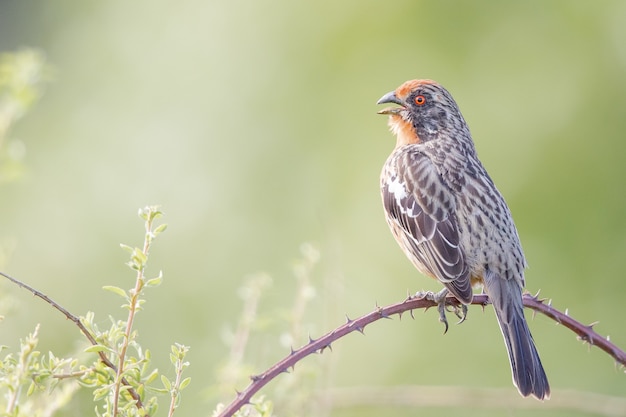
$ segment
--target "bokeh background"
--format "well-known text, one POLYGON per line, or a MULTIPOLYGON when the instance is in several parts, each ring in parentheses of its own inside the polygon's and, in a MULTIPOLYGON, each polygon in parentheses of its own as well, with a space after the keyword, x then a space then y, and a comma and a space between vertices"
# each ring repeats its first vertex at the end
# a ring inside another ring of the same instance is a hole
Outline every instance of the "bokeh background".
MULTIPOLYGON (((626 253, 626 4, 622 1, 393 1, 287 1, 283 0, 84 2, 0 1, 0 52, 31 46, 43 52, 52 70, 42 98, 8 135, 24 146, 22 176, 0 188, 0 237, 10 252, 1 268, 44 292, 77 315, 91 310, 105 327, 109 316, 126 317, 117 298, 101 289, 103 285, 132 286, 134 277, 118 244, 140 245, 144 231, 135 211, 148 204, 161 204, 169 229, 154 243, 150 272, 165 271, 163 286, 151 291, 137 322, 142 343, 152 348, 156 364, 167 373, 169 345, 175 341, 190 345, 192 385, 185 391, 180 415, 209 415, 215 404, 209 388, 228 354, 227 329, 235 327, 243 303, 237 292, 249 275, 262 271, 273 278, 259 305, 265 324, 251 341, 246 360, 257 373, 288 353, 279 336, 289 325, 279 312, 290 309, 298 286, 292 270, 303 242, 311 242, 322 256, 311 277, 317 296, 307 305, 306 330, 316 337, 342 323, 344 315, 357 316, 404 298, 408 291, 440 288, 416 272, 398 248, 384 222, 378 187, 379 171, 394 143, 383 116, 376 115, 378 98, 409 78, 433 78, 451 90, 469 123, 481 158, 512 209, 528 259, 527 286, 583 322, 601 322, 595 328, 626 348, 624 260, 626 253)), ((416 315, 416 320, 383 321, 336 344, 332 353, 306 360, 329 369, 317 387, 396 387, 410 385, 500 388, 514 392, 505 350, 491 309, 472 308, 467 322, 443 335, 434 311, 416 315)), ((605 353, 582 344, 569 331, 538 315, 530 324, 555 394, 573 390, 626 398, 626 376, 605 353)), ((3 283, 1 290, 16 302, 0 325, 0 344, 16 347, 19 339, 41 322, 41 347, 60 356, 72 354, 83 342, 75 326, 23 291, 3 283)), ((331 415, 418 415, 422 409, 365 407, 332 410, 331 415)), ((512 405, 506 415, 594 415, 569 410, 519 409, 512 405)), ((87 391, 83 399, 65 411, 68 416, 93 411, 87 391)), ((465 407, 464 415, 502 415, 502 411, 465 407)), ((428 414, 443 415, 460 409, 435 406, 428 414)))

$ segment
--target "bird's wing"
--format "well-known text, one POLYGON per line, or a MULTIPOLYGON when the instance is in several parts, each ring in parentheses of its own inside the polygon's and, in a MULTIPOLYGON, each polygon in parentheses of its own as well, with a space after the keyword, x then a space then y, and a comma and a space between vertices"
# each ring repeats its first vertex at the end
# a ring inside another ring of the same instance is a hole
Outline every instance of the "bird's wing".
POLYGON ((430 159, 418 150, 411 150, 388 162, 395 165, 388 170, 381 183, 383 202, 391 227, 395 229, 396 235, 407 254, 440 281, 461 301, 468 303, 472 298, 472 291, 467 264, 459 244, 459 231, 455 214, 456 203, 452 192, 446 184, 430 159))

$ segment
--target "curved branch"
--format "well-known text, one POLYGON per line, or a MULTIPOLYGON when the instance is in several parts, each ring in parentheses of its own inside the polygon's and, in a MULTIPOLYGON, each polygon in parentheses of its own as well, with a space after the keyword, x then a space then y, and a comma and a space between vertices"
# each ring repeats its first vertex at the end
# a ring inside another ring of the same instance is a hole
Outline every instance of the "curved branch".
MULTIPOLYGON (((367 325, 384 318, 389 318, 397 313, 399 316, 408 311, 412 314, 413 310, 436 307, 436 303, 423 297, 415 297, 409 296, 405 301, 383 307, 378 307, 373 311, 354 320, 347 318, 347 322, 316 340, 309 337, 309 342, 304 346, 296 350, 292 350, 290 354, 260 374, 251 376, 251 383, 242 391, 237 393, 236 398, 222 410, 218 417, 230 417, 243 406, 249 403, 253 395, 281 373, 288 372, 298 362, 307 356, 317 352, 321 353, 326 348, 331 349, 331 344, 346 335, 355 331, 363 332, 367 325)), ((537 297, 529 294, 524 294, 523 298, 524 306, 547 316, 575 332, 582 340, 599 347, 610 355, 621 365, 626 366, 626 353, 610 342, 607 338, 603 338, 592 329, 593 325, 586 326, 557 310, 537 297)), ((473 296, 472 305, 486 306, 490 303, 487 294, 478 294, 473 296)), ((446 298, 447 304, 458 308, 461 304, 452 295, 446 298)))
MULTIPOLYGON (((0 272, 0 275, 22 288, 30 292, 35 296, 41 299, 63 314, 64 316, 75 324, 92 345, 96 345, 98 344, 94 337, 82 323, 79 317, 72 314, 67 310, 46 295, 37 290, 5 273, 0 272)), ((126 379, 122 377, 122 383, 125 385, 130 387, 127 392, 136 402, 137 408, 143 409, 144 407, 140 396, 133 387, 132 388, 126 379)), ((101 350, 98 354, 102 362, 108 367, 117 373, 117 368, 106 356, 101 350)), ((150 417, 147 414, 146 417, 150 417)))
POLYGON ((608 336, 604 337, 598 334, 593 328, 597 321, 589 325, 584 325, 569 316, 567 312, 563 313, 553 308, 550 303, 545 303, 545 299, 539 299, 535 296, 528 294, 523 295, 524 306, 543 314, 576 333, 583 342, 586 342, 593 346, 596 346, 614 358, 619 365, 626 366, 626 353, 610 341, 608 336))

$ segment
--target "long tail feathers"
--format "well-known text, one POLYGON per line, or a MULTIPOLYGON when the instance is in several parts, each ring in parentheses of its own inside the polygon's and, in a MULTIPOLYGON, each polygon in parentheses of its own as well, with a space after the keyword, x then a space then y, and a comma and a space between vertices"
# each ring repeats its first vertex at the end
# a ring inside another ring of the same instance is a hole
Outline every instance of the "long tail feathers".
POLYGON ((532 395, 540 400, 548 399, 550 395, 550 387, 538 353, 523 313, 523 305, 520 286, 515 282, 502 279, 494 274, 486 274, 485 278, 486 290, 492 302, 502 332, 509 356, 514 385, 518 388, 521 395, 526 396, 532 395))

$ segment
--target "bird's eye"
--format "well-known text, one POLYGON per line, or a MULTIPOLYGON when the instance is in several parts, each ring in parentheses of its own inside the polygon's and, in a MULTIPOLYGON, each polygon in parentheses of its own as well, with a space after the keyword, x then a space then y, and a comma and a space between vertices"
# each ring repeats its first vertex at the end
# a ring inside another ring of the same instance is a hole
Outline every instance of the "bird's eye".
POLYGON ((426 98, 422 95, 417 95, 414 99, 415 104, 419 106, 421 106, 425 104, 426 102, 426 98))

